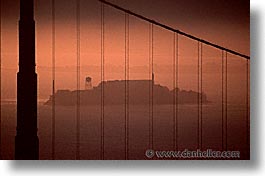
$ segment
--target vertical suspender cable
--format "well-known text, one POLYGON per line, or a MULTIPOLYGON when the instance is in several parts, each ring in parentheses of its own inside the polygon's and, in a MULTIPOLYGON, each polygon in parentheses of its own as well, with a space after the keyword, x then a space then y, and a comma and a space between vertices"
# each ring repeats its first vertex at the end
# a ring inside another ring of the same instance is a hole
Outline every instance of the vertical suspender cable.
POLYGON ((125 80, 124 84, 125 82, 125 87, 124 91, 125 89, 124 96, 125 100, 124 104, 125 108, 124 106, 125 114, 124 113, 125 117, 125 122, 124 127, 125 133, 124 138, 125 136, 124 142, 125 140, 125 151, 124 149, 125 153, 125 161, 127 158, 127 13, 125 13, 125 24, 124 22, 125 28, 125 34, 124 32, 125 36, 124 35, 125 42, 124 40, 125 48, 125 55, 124 59, 125 63, 124 62, 125 70, 124 74, 125 72, 124 78, 125 80))
POLYGON ((227 53, 226 51, 222 51, 222 150, 225 151, 227 150, 227 69, 228 71, 227 64, 227 53))
POLYGON ((200 87, 201 85, 200 89, 201 95, 200 102, 201 100, 200 105, 200 149, 202 149, 203 145, 203 43, 199 43, 201 44, 200 46, 201 60, 199 61, 201 61, 200 65, 201 65, 200 69, 201 67, 200 73, 201 75, 200 76, 201 82, 200 87))
POLYGON ((149 127, 148 125, 149 129, 149 147, 151 150, 151 105, 152 107, 151 102, 151 95, 152 97, 151 88, 152 84, 151 79, 152 81, 152 75, 151 60, 151 25, 149 22, 149 81, 150 79, 149 86, 149 127))
POLYGON ((249 60, 246 60, 246 133, 247 151, 248 155, 247 155, 249 158, 250 154, 249 156, 250 150, 249 152, 250 146, 250 129, 249 114, 249 60))
POLYGON ((172 63, 173 67, 173 149, 177 148, 176 147, 176 35, 177 34, 173 33, 173 65, 172 63))
POLYGON ((2 108, 2 93, 1 95, 2 87, 2 10, 1 12, 2 8, 2 0, 0 3, 0 159, 2 159, 2 147, 1 149, 2 141, 2 115, 1 116, 2 108))
POLYGON ((127 15, 127 145, 126 143, 127 147, 127 157, 125 158, 129 159, 129 82, 130 78, 129 77, 129 50, 130 46, 129 48, 130 32, 130 17, 128 13, 127 15))
POLYGON ((198 40, 197 47, 197 52, 198 56, 196 57, 198 57, 197 64, 197 91, 198 92, 197 97, 197 107, 198 105, 197 109, 198 107, 197 112, 197 148, 200 149, 200 43, 198 40))
POLYGON ((154 80, 155 82, 154 77, 154 27, 152 23, 151 27, 152 33, 152 46, 151 44, 152 48, 151 60, 152 62, 152 88, 151 86, 152 90, 152 102, 151 100, 152 105, 151 118, 152 118, 151 123, 152 141, 151 143, 152 145, 152 149, 154 146, 154 127, 153 129, 154 123, 154 82, 155 84, 154 80))
POLYGON ((76 0, 76 32, 77 46, 76 51, 77 49, 77 92, 77 96, 76 115, 76 159, 79 160, 80 160, 80 43, 81 45, 80 36, 80 0, 76 0))
POLYGON ((224 135, 225 137, 224 130, 224 52, 222 49, 222 56, 221 61, 222 61, 221 65, 222 69, 221 78, 221 100, 222 106, 221 104, 222 112, 221 114, 222 118, 222 123, 221 121, 222 125, 221 129, 222 133, 221 131, 222 141, 222 149, 223 151, 225 147, 224 146, 225 142, 224 144, 224 135))
POLYGON ((52 0, 52 158, 54 161, 55 157, 55 124, 55 113, 56 109, 55 104, 55 81, 56 77, 55 72, 55 61, 56 57, 55 45, 55 12, 55 0, 52 0))
POLYGON ((105 42, 104 36, 105 28, 104 9, 105 11, 103 2, 102 4, 101 2, 101 151, 101 155, 100 153, 101 159, 104 159, 104 103, 105 105, 104 100, 104 62, 105 58, 104 53, 105 46, 104 42, 105 42))
POLYGON ((203 69, 202 64, 203 58, 202 60, 203 52, 203 47, 202 43, 198 41, 198 54, 197 52, 198 56, 197 71, 198 71, 197 76, 197 82, 198 80, 197 87, 198 92, 197 97, 198 108, 197 121, 197 147, 198 149, 202 149, 202 140, 203 136, 202 133, 202 113, 203 95, 203 78, 202 80, 203 74, 203 69))
POLYGON ((173 46, 173 90, 174 88, 173 95, 173 131, 173 146, 174 150, 178 151, 178 33, 174 33, 173 46))
POLYGON ((125 159, 128 159, 129 155, 129 14, 125 13, 125 159))
POLYGON ((129 155, 129 16, 126 12, 125 14, 125 159, 128 159, 129 155))
POLYGON ((178 151, 179 149, 179 144, 178 139, 179 141, 178 136, 179 136, 178 127, 179 123, 178 119, 179 103, 179 35, 180 34, 176 33, 176 102, 175 100, 176 104, 176 121, 175 119, 176 125, 175 124, 176 128, 176 136, 175 140, 176 138, 175 150, 178 151))
POLYGON ((151 92, 152 96, 151 101, 151 145, 153 150, 154 144, 154 131, 153 127, 154 123, 154 116, 153 118, 154 110, 154 27, 152 23, 151 28, 151 38, 152 36, 151 42, 152 40, 151 47, 151 62, 152 70, 151 68, 152 72, 152 81, 151 92))
POLYGON ((128 22, 127 20, 128 24, 127 31, 128 35, 127 40, 127 81, 128 79, 127 84, 127 130, 128 128, 127 133, 127 159, 129 159, 129 145, 130 140, 129 136, 130 132, 130 127, 129 129, 130 125, 129 121, 130 119, 130 112, 129 114, 130 106, 130 80, 129 82, 130 78, 130 16, 128 13, 128 22))
POLYGON ((149 96, 149 148, 152 149, 153 149, 153 107, 154 103, 153 101, 153 97, 154 91, 153 93, 154 85, 154 80, 153 57, 153 24, 150 23, 149 26, 149 79, 150 77, 149 91, 150 95, 149 96))
POLYGON ((227 140, 228 136, 228 59, 227 52, 225 52, 225 151, 227 151, 228 143, 228 138, 227 140))

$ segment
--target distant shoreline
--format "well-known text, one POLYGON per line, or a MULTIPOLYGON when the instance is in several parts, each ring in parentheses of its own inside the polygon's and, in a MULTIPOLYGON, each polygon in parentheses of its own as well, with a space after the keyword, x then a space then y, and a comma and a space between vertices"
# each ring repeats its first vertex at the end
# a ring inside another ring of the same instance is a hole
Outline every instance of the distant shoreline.
MULTIPOLYGON (((17 104, 17 100, 2 100, 1 103, 2 105, 9 104, 17 104)), ((42 100, 38 100, 38 104, 43 104, 49 99, 40 99, 42 100)))

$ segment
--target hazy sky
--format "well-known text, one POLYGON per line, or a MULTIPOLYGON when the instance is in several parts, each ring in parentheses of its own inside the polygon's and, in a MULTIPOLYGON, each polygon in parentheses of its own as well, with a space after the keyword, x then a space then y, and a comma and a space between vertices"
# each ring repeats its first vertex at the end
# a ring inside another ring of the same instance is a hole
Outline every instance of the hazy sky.
MULTIPOLYGON (((237 41, 237 43, 244 43, 248 42, 249 36, 249 0, 235 0, 231 1, 225 0, 157 0, 109 0, 112 2, 130 10, 169 25, 179 29, 198 36, 199 37, 208 39, 227 46, 231 48, 247 54, 249 54, 248 48, 233 44, 237 41), (214 35, 223 36, 227 36, 227 40, 216 41, 214 35), (237 40, 233 40, 234 37, 237 40)), ((75 5, 75 0, 56 0, 56 18, 58 23, 74 23, 75 5)), ((87 24, 93 24, 99 22, 98 18, 99 14, 99 4, 97 0, 81 0, 81 5, 82 21, 87 24)), ((19 0, 1 0, 2 4, 2 15, 4 19, 4 23, 11 22, 18 19, 19 7, 19 0)), ((46 21, 49 25, 51 17, 51 0, 35 0, 36 8, 36 20, 43 25, 46 21)), ((113 21, 118 20, 115 15, 111 17, 113 21)), ((110 18, 113 14, 109 14, 110 18)))
MULTIPOLYGON (((192 21, 202 21, 207 20, 208 23, 216 23, 220 22, 229 23, 235 23, 244 25, 248 25, 249 15, 245 15, 249 13, 249 0, 235 0, 231 1, 223 0, 199 0, 201 1, 193 0, 136 0, 132 1, 126 0, 109 0, 109 1, 126 8, 146 16, 149 16, 155 19, 162 19, 176 23, 186 23, 192 21)), ((10 19, 18 17, 19 5, 19 0, 1 0, 3 8, 1 9, 3 10, 2 14, 4 18, 10 19)), ((51 0, 35 0, 37 10, 37 17, 49 18, 50 16, 48 9, 51 7, 51 0), (45 13, 38 13, 39 12, 47 12, 45 13)), ((75 0, 56 0, 56 6, 62 9, 69 8, 73 8, 75 5, 75 0)), ((90 10, 97 7, 97 0, 81 0, 82 10, 90 10)), ((63 15, 61 18, 65 18, 63 15)))
MULTIPOLYGON (((137 13, 196 36, 239 52, 249 55, 249 39, 250 35, 249 22, 249 0, 235 0, 231 1, 225 0, 140 0, 108 0, 111 2, 137 13)), ((58 68, 57 79, 57 89, 65 88, 74 89, 75 85, 76 44, 75 17, 75 0, 56 0, 56 63, 58 68)), ((13 97, 16 93, 16 77, 18 58, 18 38, 19 0, 1 0, 2 8, 2 53, 3 95, 7 97, 13 97)), ((87 76, 94 78, 94 84, 98 84, 100 75, 98 66, 100 65, 100 5, 97 0, 81 0, 81 64, 83 65, 81 79, 82 81, 87 76)), ((51 80, 50 68, 51 64, 51 0, 36 0, 35 6, 36 32, 36 57, 39 79, 39 87, 42 91, 41 97, 46 97, 50 94, 51 80)), ((106 7, 106 79, 121 79, 124 74, 122 64, 124 60, 124 14, 108 7, 106 7), (113 67, 117 70, 113 74, 113 67)), ((130 27, 131 65, 134 72, 130 75, 136 79, 148 78, 145 66, 148 66, 148 24, 132 17, 130 20, 130 27)), ((172 64, 172 36, 173 34, 160 28, 155 28, 155 65, 160 65, 156 69, 158 82, 170 87, 172 77, 166 75, 165 70, 169 71, 172 64)), ((180 38, 180 55, 181 57, 180 64, 183 74, 183 87, 192 89, 196 86, 196 66, 190 66, 195 62, 197 57, 196 42, 189 41, 184 38, 180 38), (188 78, 192 83, 185 82, 188 78)), ((206 48, 204 54, 210 56, 204 62, 212 67, 210 68, 215 71, 214 65, 219 67, 220 63, 214 63, 209 59, 213 57, 220 57, 220 52, 206 48)), ((208 80, 217 79, 213 77, 208 80)))

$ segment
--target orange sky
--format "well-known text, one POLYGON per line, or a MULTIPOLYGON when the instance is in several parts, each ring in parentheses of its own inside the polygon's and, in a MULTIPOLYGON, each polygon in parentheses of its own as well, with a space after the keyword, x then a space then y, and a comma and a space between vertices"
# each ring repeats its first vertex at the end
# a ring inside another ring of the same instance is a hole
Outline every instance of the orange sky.
MULTIPOLYGON (((178 28, 186 32, 243 53, 249 55, 249 26, 241 22, 242 20, 238 19, 239 23, 233 23, 233 20, 229 21, 218 21, 214 22, 214 14, 209 15, 209 21, 205 20, 184 21, 178 22, 174 15, 174 8, 170 8, 173 17, 165 18, 166 10, 162 10, 161 19, 158 14, 151 16, 153 13, 151 10, 138 12, 142 14, 173 27, 178 28)), ((74 17, 75 12, 71 6, 62 8, 58 5, 56 28, 56 66, 58 67, 56 75, 56 89, 75 89, 76 85, 76 75, 75 71, 76 59, 76 35, 74 17), (65 15, 65 19, 60 17, 65 15)), ((95 5, 82 10, 81 39, 81 83, 83 89, 85 76, 92 76, 94 87, 100 82, 100 25, 99 6, 95 5), (97 14, 92 17, 92 12, 97 14)), ((41 5, 45 1, 39 0, 36 9, 36 56, 39 85, 39 98, 44 99, 48 98, 51 92, 51 22, 47 16, 41 15, 42 13, 49 14, 49 8, 41 5)), ((106 15, 106 79, 124 79, 124 15, 107 8, 106 15)), ((3 18, 2 27, 2 91, 3 99, 12 98, 16 96, 16 77, 18 58, 17 18, 3 18)), ((130 73, 131 79, 148 79, 148 24, 131 17, 130 22, 130 73)), ((154 59, 156 82, 172 89, 172 81, 173 75, 172 71, 173 53, 173 34, 160 28, 156 27, 154 33, 154 59)), ((181 74, 179 78, 179 87, 183 89, 191 90, 196 90, 197 86, 197 43, 180 36, 179 43, 180 51, 179 70, 181 74)), ((204 47, 204 79, 205 91, 212 97, 220 96, 220 92, 216 91, 217 86, 220 86, 221 70, 221 52, 209 47, 204 47)), ((244 66, 245 62, 233 56, 228 56, 232 59, 229 63, 231 75, 231 79, 235 85, 240 87, 244 85, 244 66)), ((137 4, 132 4, 129 3, 125 5, 133 11, 137 4)), ((197 14, 185 14, 188 16, 194 16, 197 14)), ((9 10, 2 13, 10 14, 9 10)), ((143 4, 138 4, 144 10, 143 4)), ((119 2, 124 6, 124 1, 119 2)))

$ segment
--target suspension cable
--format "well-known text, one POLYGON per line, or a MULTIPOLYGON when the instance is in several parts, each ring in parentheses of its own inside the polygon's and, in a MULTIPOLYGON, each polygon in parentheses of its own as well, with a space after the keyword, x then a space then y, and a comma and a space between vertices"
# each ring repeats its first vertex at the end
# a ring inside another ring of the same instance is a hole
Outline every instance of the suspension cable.
POLYGON ((180 34, 176 33, 176 151, 179 150, 178 135, 179 137, 178 128, 178 119, 179 103, 179 35, 180 34))
POLYGON ((124 127, 125 133, 124 138, 125 136, 124 142, 125 140, 125 151, 124 149, 125 153, 125 161, 127 158, 127 13, 125 13, 125 37, 124 35, 125 42, 124 40, 125 44, 125 55, 124 59, 125 63, 124 66, 125 64, 125 70, 124 74, 125 73, 124 77, 125 81, 124 83, 125 83, 125 92, 124 96, 125 100, 124 106, 125 104, 124 110, 125 108, 125 122, 124 127))
POLYGON ((247 144, 248 156, 249 158, 250 139, 250 129, 249 114, 249 60, 246 60, 246 134, 247 140, 246 138, 247 143, 246 146, 247 144))
POLYGON ((56 39, 55 38, 56 34, 55 17, 55 0, 52 0, 52 159, 55 160, 55 132, 56 124, 55 119, 56 113, 55 92, 55 88, 56 72, 55 68, 56 64, 56 52, 55 43, 56 39))
POLYGON ((125 13, 125 159, 127 160, 129 157, 129 14, 125 13))
POLYGON ((228 56, 226 51, 225 54, 225 151, 227 151, 227 147, 228 145, 227 141, 229 140, 227 140, 228 132, 228 56))
POLYGON ((129 105, 130 95, 129 86, 130 76, 129 72, 130 66, 130 16, 129 13, 127 19, 128 19, 127 23, 128 22, 127 32, 128 36, 127 37, 127 130, 128 128, 127 133, 127 159, 129 159, 129 133, 130 135, 129 126, 129 105))
POLYGON ((0 3, 0 159, 2 159, 2 117, 1 112, 2 114, 2 10, 1 12, 2 8, 2 0, 0 3))
POLYGON ((225 50, 225 51, 230 53, 241 57, 246 59, 250 59, 250 56, 247 56, 238 52, 223 47, 205 40, 199 38, 192 35, 186 33, 177 29, 175 29, 166 25, 163 24, 151 19, 145 17, 118 6, 112 3, 108 2, 104 0, 99 0, 100 2, 112 7, 121 11, 123 11, 142 20, 147 22, 165 29, 170 31, 178 33, 178 34, 186 37, 193 40, 198 41, 205 44, 210 46, 221 50, 225 50))
POLYGON ((222 53, 222 150, 225 151, 227 150, 227 128, 228 124, 227 115, 227 106, 228 100, 227 102, 228 86, 227 78, 228 76, 228 67, 227 63, 228 61, 227 56, 227 52, 223 50, 222 53))
POLYGON ((200 46, 201 60, 200 59, 201 63, 200 62, 201 67, 199 68, 201 68, 200 73, 201 75, 200 76, 201 82, 200 87, 201 85, 200 90, 201 94, 199 95, 201 95, 200 102, 201 100, 200 105, 200 149, 202 149, 203 145, 203 44, 204 43, 200 42, 200 46))
POLYGON ((198 40, 197 47, 197 93, 198 91, 197 96, 197 148, 200 149, 200 43, 198 40))
POLYGON ((222 49, 222 60, 221 58, 222 64, 221 63, 222 67, 221 82, 222 86, 221 87, 221 95, 222 111, 221 115, 222 117, 222 149, 223 151, 225 147, 224 146, 225 142, 224 144, 224 136, 225 138, 224 129, 224 122, 225 124, 224 119, 224 52, 222 49))
POLYGON ((76 47, 77 55, 77 67, 76 65, 77 73, 77 92, 76 99, 77 97, 76 108, 76 160, 80 160, 80 43, 81 45, 80 36, 80 15, 80 0, 76 0, 76 35, 77 49, 76 47))
POLYGON ((151 84, 152 77, 152 73, 151 58, 151 24, 149 24, 149 81, 150 79, 149 86, 149 147, 151 150, 151 140, 152 142, 151 137, 151 105, 152 107, 151 99, 152 95, 151 91, 152 93, 151 89, 152 83, 151 84))
POLYGON ((149 81, 150 79, 149 88, 149 148, 152 149, 153 149, 153 107, 154 103, 153 99, 154 91, 153 93, 154 85, 154 74, 153 53, 153 49, 154 45, 153 38, 153 24, 150 23, 149 26, 149 81))
POLYGON ((174 33, 173 44, 173 91, 174 89, 173 94, 173 142, 174 140, 173 145, 174 145, 173 147, 177 152, 178 148, 178 33, 174 33))
POLYGON ((129 159, 129 144, 130 140, 129 136, 130 132, 129 128, 130 122, 129 124, 129 119, 130 115, 129 117, 130 103, 129 105, 130 99, 130 86, 129 88, 130 84, 130 17, 129 13, 127 19, 128 24, 127 31, 128 36, 127 37, 127 130, 128 128, 127 133, 127 159, 129 159))
POLYGON ((173 67, 173 148, 176 149, 176 35, 177 34, 173 33, 173 65, 172 63, 173 67))
POLYGON ((105 29, 105 12, 104 5, 105 4, 101 3, 101 151, 100 149, 101 153, 100 155, 102 160, 104 159, 104 127, 104 108, 105 104, 104 99, 104 81, 105 77, 104 72, 105 56, 104 52, 105 48, 105 35, 104 37, 105 29))
POLYGON ((197 97, 197 107, 198 105, 197 112, 197 148, 200 149, 202 148, 202 141, 203 137, 202 122, 203 108, 202 110, 203 100, 203 63, 203 47, 202 43, 198 41, 197 46, 197 52, 198 56, 197 65, 197 82, 198 80, 197 87, 197 92, 198 90, 197 97))

